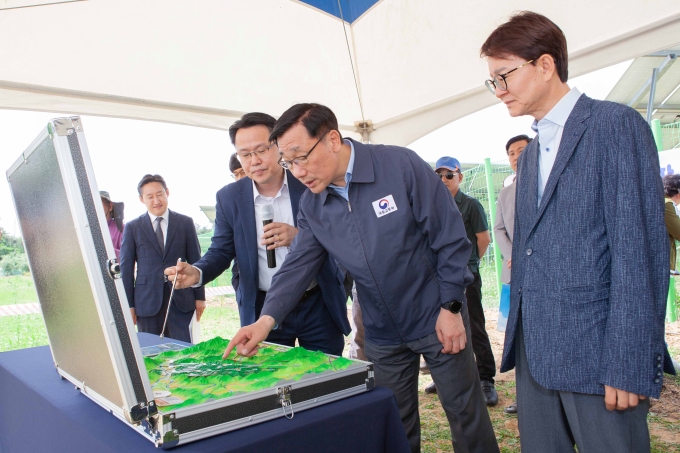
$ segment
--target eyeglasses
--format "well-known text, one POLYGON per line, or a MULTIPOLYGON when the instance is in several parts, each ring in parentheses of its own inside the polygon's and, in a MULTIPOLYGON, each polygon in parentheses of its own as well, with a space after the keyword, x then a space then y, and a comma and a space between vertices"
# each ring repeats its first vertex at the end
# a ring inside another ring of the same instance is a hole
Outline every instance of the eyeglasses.
POLYGON ((449 173, 436 173, 439 178, 442 179, 444 178, 442 177, 446 177, 446 179, 451 180, 456 176, 457 176, 461 173, 457 172, 451 172, 449 173))
POLYGON ((274 144, 269 144, 269 145, 263 148, 247 153, 237 153, 241 160, 251 160, 254 155, 256 155, 259 157, 263 156, 273 145, 274 144))
POLYGON ((485 85, 495 97, 496 89, 499 89, 504 91, 507 90, 507 82, 506 77, 511 73, 523 67, 524 66, 533 62, 533 59, 503 74, 499 74, 495 76, 491 79, 485 80, 485 85))
POLYGON ((297 157, 289 161, 284 160, 281 157, 278 162, 284 169, 292 170, 294 164, 298 166, 303 167, 308 164, 308 157, 329 131, 326 131, 305 155, 297 157))
POLYGON ((236 170, 231 176, 234 180, 236 180, 240 178, 245 176, 245 171, 241 169, 236 170))

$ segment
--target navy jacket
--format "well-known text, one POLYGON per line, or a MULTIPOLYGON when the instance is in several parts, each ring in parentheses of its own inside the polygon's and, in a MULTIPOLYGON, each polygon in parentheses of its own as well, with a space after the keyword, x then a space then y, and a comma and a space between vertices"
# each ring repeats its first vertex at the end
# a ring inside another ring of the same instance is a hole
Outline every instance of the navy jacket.
POLYGON ((467 267, 472 247, 466 236, 462 218, 451 195, 429 165, 412 151, 402 147, 362 144, 354 141, 355 160, 348 201, 326 189, 318 195, 308 191, 301 198, 298 219, 299 232, 292 244, 290 253, 279 272, 275 275, 262 312, 280 322, 295 305, 321 264, 330 253, 354 277, 361 306, 367 340, 377 344, 397 344, 418 339, 435 332, 435 324, 442 303, 457 300, 464 301, 464 288, 474 280, 467 267))
MULTIPOLYGON (((193 265, 202 270, 204 284, 216 278, 229 267, 230 263, 236 258, 238 262, 238 287, 235 288, 241 323, 244 326, 254 323, 256 319, 255 301, 259 285, 258 254, 257 249, 259 241, 257 234, 252 179, 243 177, 241 180, 224 187, 217 192, 215 228, 211 246, 202 259, 193 265)), ((333 259, 328 258, 321 263, 314 274, 322 293, 323 299, 332 317, 339 329, 345 336, 352 332, 347 317, 346 297, 343 285, 344 276, 333 259)), ((289 173, 287 179, 293 214, 297 226, 298 205, 301 195, 308 189, 289 173)))
POLYGON ((549 389, 604 395, 604 385, 631 392, 658 398, 663 380, 664 320, 669 279, 669 247, 664 221, 664 198, 656 146, 649 127, 638 112, 619 104, 593 100, 582 94, 565 124, 558 152, 539 207, 537 201, 539 139, 531 142, 520 156, 518 167, 511 281, 511 300, 501 372, 515 367, 515 334, 520 317, 523 325, 527 357, 533 378, 542 386, 549 389))
MULTIPOLYGON (((201 255, 200 247, 193 220, 187 216, 170 211, 165 249, 161 252, 148 212, 128 222, 124 231, 120 254, 121 260, 121 275, 130 307, 134 308, 137 316, 147 317, 157 315, 163 303, 163 285, 172 283, 164 283, 164 269, 175 265, 180 257, 189 264, 199 260, 201 255), (135 280, 135 262, 137 266, 137 275, 135 280)), ((205 291, 203 287, 175 290, 172 302, 180 311, 187 312, 195 310, 195 300, 205 300, 205 291)))

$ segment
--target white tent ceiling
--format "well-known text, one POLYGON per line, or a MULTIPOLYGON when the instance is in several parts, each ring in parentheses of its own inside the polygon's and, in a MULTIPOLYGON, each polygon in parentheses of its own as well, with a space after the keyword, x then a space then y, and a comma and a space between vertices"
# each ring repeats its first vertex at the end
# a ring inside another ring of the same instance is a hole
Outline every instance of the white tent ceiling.
POLYGON ((405 145, 444 125, 496 102, 482 85, 487 75, 485 62, 479 58, 479 48, 489 33, 515 10, 526 9, 541 12, 554 20, 567 34, 570 52, 570 77, 574 77, 645 54, 680 46, 680 2, 674 0, 641 1, 637 0, 510 1, 482 0, 475 2, 444 0, 342 0, 344 23, 338 17, 337 0, 90 0, 31 6, 51 2, 43 0, 0 0, 0 108, 61 112, 153 120, 224 129, 246 111, 264 111, 277 116, 295 102, 320 102, 334 109, 344 131, 356 131, 355 122, 371 120, 375 128, 370 140, 405 145))

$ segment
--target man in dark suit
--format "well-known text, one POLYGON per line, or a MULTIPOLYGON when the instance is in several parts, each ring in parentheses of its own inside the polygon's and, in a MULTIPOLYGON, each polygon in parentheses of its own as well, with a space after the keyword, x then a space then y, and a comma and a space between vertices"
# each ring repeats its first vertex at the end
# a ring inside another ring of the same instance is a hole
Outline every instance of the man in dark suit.
MULTIPOLYGON (((172 285, 171 281, 166 282, 163 271, 167 267, 175 264, 179 258, 188 263, 192 263, 200 260, 200 247, 193 220, 189 217, 168 210, 168 201, 169 191, 163 178, 159 175, 146 174, 138 185, 139 200, 146 205, 148 212, 126 224, 121 247, 121 274, 133 319, 139 331, 160 335, 163 330, 172 285), (138 267, 135 278, 135 263, 138 267)), ((195 309, 199 321, 205 308, 205 289, 201 286, 196 288, 176 289, 173 295, 164 335, 178 340, 190 342, 189 326, 195 309)))
POLYGON ((486 82, 489 89, 506 104, 511 116, 532 115, 537 136, 523 151, 518 164, 511 278, 511 300, 501 372, 516 368, 520 439, 523 452, 573 452, 575 443, 581 453, 598 452, 649 451, 650 443, 646 419, 650 397, 659 397, 663 379, 664 351, 664 318, 669 279, 668 265, 669 247, 663 219, 663 190, 659 173, 659 161, 651 130, 639 113, 623 105, 593 100, 568 87, 567 46, 563 32, 545 16, 522 11, 497 28, 482 46, 481 53, 487 60, 491 79, 486 82))
MULTIPOLYGON (((247 177, 226 186, 217 193, 215 231, 210 248, 203 258, 192 266, 181 266, 195 281, 204 284, 219 276, 236 258, 239 266, 239 282, 236 296, 242 326, 252 324, 259 318, 267 292, 272 284, 272 278, 284 262, 290 245, 297 234, 298 201, 307 188, 278 164, 279 154, 276 146, 270 143, 269 136, 276 122, 275 118, 263 113, 249 113, 233 124, 229 133, 247 177), (263 227, 259 208, 265 204, 272 204, 274 209, 274 222, 263 227), (267 264, 267 250, 276 250, 276 268, 269 268, 267 264)), ((319 268, 312 284, 308 286, 296 308, 267 336, 267 341, 294 347, 296 338, 302 347, 342 356, 345 336, 351 331, 347 317, 346 296, 343 284, 344 276, 333 259, 329 256, 319 268)))

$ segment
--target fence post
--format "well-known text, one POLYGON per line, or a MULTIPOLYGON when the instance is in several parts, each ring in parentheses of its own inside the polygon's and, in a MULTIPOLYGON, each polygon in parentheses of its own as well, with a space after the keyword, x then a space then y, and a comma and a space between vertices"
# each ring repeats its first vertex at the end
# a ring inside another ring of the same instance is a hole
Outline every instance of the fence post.
MULTIPOLYGON (((486 179, 491 223, 489 226, 489 231, 493 233, 493 225, 495 224, 496 216, 496 203, 492 169, 490 158, 485 158, 484 162, 486 179)), ((494 261, 496 273, 496 280, 499 296, 501 292, 501 280, 502 262, 500 250, 497 242, 492 235, 493 241, 494 257, 494 261)))

